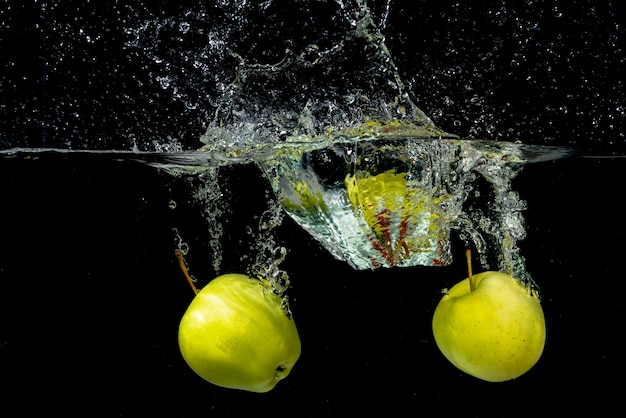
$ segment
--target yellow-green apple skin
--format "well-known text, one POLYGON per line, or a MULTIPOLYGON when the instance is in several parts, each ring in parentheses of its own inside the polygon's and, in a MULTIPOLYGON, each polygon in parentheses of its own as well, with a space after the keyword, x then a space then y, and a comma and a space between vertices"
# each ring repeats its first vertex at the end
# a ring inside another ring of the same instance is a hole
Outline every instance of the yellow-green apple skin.
POLYGON ((180 350, 185 361, 198 375, 210 382, 219 386, 256 392, 268 392, 282 379, 288 375, 301 354, 301 343, 294 321, 281 305, 282 299, 272 291, 266 280, 255 280, 240 274, 227 274, 215 278, 198 293, 189 306, 180 323, 178 338, 180 350))
POLYGON ((533 367, 539 359, 544 349, 546 334, 545 318, 537 294, 524 286, 511 276, 500 272, 488 271, 472 276, 474 288, 471 292, 469 279, 464 280, 454 286, 443 296, 434 313, 432 325, 436 343, 442 353, 451 363, 464 372, 481 379, 492 382, 499 382, 517 378, 533 367))

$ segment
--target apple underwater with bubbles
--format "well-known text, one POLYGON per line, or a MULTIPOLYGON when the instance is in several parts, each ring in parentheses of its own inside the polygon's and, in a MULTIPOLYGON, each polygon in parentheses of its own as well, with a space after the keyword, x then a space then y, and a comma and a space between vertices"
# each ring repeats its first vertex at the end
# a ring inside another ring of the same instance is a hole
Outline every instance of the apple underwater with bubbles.
POLYGON ((516 378, 530 370, 540 358, 545 345, 546 331, 544 314, 537 294, 509 275, 501 272, 488 271, 472 276, 469 265, 469 277, 454 286, 443 296, 434 313, 432 325, 436 343, 440 350, 451 363, 461 370, 480 379, 492 382, 500 382, 516 378))
POLYGON ((227 274, 215 278, 196 295, 180 322, 178 339, 181 352, 188 365, 200 376, 210 382, 219 386, 256 392, 266 392, 271 390, 277 383, 288 375, 301 354, 301 344, 294 321, 285 308, 281 297, 273 292, 267 281, 252 279, 242 274, 227 274))

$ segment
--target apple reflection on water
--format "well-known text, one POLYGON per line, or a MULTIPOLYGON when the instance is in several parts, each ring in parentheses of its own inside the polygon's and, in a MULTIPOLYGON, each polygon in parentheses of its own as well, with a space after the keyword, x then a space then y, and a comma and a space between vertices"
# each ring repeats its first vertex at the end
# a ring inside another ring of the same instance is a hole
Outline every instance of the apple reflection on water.
POLYGON ((260 163, 286 212, 338 259, 347 262, 356 269, 420 265, 429 266, 447 265, 451 262, 450 231, 457 228, 478 251, 482 265, 488 265, 487 254, 493 252, 498 260, 497 268, 523 278, 527 275, 517 252, 515 242, 524 236, 521 214, 524 205, 510 188, 510 182, 525 161, 522 149, 518 144, 488 141, 463 140, 434 130, 429 126, 410 125, 405 122, 387 122, 371 121, 354 130, 347 130, 328 137, 283 148, 260 163), (467 204, 468 198, 475 188, 478 176, 491 186, 492 202, 488 211, 467 204))

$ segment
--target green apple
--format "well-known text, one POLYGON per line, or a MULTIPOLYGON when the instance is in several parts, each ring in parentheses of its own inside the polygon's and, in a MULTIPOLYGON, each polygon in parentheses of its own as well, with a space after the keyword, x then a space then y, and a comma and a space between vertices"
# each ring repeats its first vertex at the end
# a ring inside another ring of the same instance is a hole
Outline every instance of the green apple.
POLYGON ((492 382, 499 382, 517 378, 532 368, 540 358, 544 348, 546 333, 544 314, 537 294, 509 275, 500 272, 488 271, 472 276, 470 267, 470 277, 455 285, 443 296, 434 313, 432 325, 436 343, 442 353, 451 363, 464 372, 481 379, 492 382))
POLYGON ((214 279, 198 293, 189 306, 180 323, 178 338, 180 350, 185 361, 198 375, 210 382, 219 386, 257 392, 266 392, 271 390, 279 381, 287 376, 301 354, 301 343, 294 321, 282 305, 283 299, 273 292, 267 281, 254 279, 240 274, 225 274, 214 279))

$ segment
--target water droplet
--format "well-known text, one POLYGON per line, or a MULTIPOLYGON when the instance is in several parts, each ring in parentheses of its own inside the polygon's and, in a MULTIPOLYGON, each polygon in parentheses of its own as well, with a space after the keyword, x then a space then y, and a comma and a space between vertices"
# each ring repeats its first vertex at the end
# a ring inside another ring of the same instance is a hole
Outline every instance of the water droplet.
POLYGON ((167 76, 158 76, 157 79, 163 89, 167 89, 170 85, 171 83, 171 79, 167 76))
POLYGON ((179 23, 179 31, 184 34, 185 34, 188 32, 190 28, 190 24, 187 22, 184 21, 179 23))

